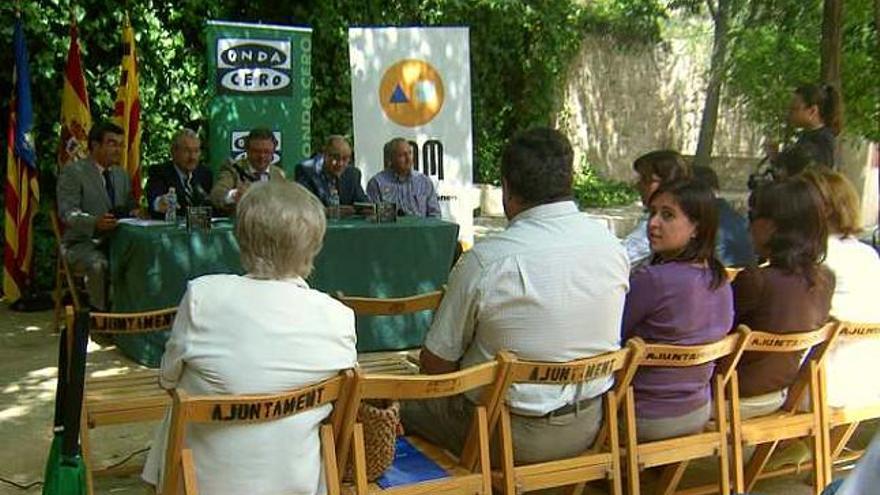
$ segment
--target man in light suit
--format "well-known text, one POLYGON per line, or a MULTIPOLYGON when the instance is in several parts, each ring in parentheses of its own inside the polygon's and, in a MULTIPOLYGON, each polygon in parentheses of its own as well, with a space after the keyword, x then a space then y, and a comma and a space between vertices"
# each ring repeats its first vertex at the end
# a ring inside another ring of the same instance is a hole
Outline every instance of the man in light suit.
POLYGON ((62 167, 57 184, 58 212, 64 227, 62 243, 64 252, 75 274, 84 275, 90 303, 96 309, 108 310, 106 279, 108 264, 106 249, 108 233, 116 229, 118 217, 137 215, 136 205, 132 195, 130 176, 118 165, 123 145, 123 130, 114 124, 102 121, 91 128, 88 138, 89 157, 62 167))
POLYGON ((277 144, 277 141, 272 131, 266 128, 255 128, 250 131, 246 139, 246 156, 236 161, 230 161, 221 168, 210 194, 212 204, 217 211, 232 215, 239 201, 251 183, 268 181, 285 180, 284 172, 281 168, 272 164, 277 144))
POLYGON ((213 175, 207 167, 199 164, 199 160, 201 153, 201 142, 194 130, 184 128, 177 132, 172 139, 171 152, 172 160, 164 164, 151 167, 149 173, 146 190, 150 214, 153 218, 162 219, 168 206, 165 197, 171 187, 175 188, 176 195, 181 214, 190 206, 200 207, 211 205, 209 195, 213 182, 213 175))

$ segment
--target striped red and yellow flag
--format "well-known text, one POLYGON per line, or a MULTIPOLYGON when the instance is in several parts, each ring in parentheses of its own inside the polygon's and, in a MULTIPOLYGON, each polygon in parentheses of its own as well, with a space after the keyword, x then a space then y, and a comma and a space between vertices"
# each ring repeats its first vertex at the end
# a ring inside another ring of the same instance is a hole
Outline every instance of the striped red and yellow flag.
POLYGON ((132 191, 136 200, 140 201, 142 191, 140 173, 140 149, 141 139, 140 116, 139 82, 134 32, 132 28, 127 13, 123 30, 123 57, 121 67, 120 81, 114 111, 114 122, 123 129, 126 146, 123 151, 120 164, 130 175, 132 182, 132 191))
POLYGON ((39 205, 39 193, 38 172, 33 137, 33 117, 28 60, 21 19, 17 16, 14 32, 14 48, 13 87, 10 105, 8 136, 7 176, 5 187, 5 237, 3 275, 3 290, 8 303, 17 301, 32 281, 32 265, 33 241, 32 224, 39 205))
POLYGON ((76 21, 72 18, 70 29, 70 42, 64 76, 64 83, 61 106, 61 131, 57 157, 57 162, 60 167, 70 162, 84 158, 88 155, 88 147, 87 136, 92 124, 88 95, 81 62, 76 21))

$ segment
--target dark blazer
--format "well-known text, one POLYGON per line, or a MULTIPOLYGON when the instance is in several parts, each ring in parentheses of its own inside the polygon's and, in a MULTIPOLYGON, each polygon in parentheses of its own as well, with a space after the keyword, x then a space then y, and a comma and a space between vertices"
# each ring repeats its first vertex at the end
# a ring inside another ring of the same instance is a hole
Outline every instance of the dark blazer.
POLYGON ((164 218, 164 214, 158 212, 153 209, 156 198, 167 193, 170 187, 174 187, 180 208, 185 208, 191 206, 211 206, 209 195, 213 184, 213 175, 207 167, 200 165, 193 171, 192 180, 192 186, 193 192, 192 203, 188 202, 183 194, 184 186, 172 162, 168 162, 161 165, 150 167, 146 188, 149 212, 155 218, 164 218))
MULTIPOLYGON (((322 155, 318 155, 297 165, 294 173, 295 181, 302 185, 318 197, 325 206, 329 206, 330 190, 330 185, 334 179, 318 171, 318 164, 324 164, 322 155)), ((351 205, 357 202, 370 202, 361 184, 361 171, 355 167, 348 165, 337 181, 337 188, 341 205, 351 205)))

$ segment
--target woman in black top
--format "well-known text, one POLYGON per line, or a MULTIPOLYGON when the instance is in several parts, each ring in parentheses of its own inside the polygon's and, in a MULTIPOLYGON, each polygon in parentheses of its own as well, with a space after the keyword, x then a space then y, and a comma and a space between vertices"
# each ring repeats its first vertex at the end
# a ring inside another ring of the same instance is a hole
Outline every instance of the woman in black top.
POLYGON ((833 85, 824 84, 822 85, 806 85, 797 88, 793 94, 789 108, 788 121, 791 126, 800 129, 795 146, 803 148, 805 152, 809 153, 816 164, 836 168, 837 164, 835 158, 835 138, 840 132, 842 125, 839 92, 833 85))

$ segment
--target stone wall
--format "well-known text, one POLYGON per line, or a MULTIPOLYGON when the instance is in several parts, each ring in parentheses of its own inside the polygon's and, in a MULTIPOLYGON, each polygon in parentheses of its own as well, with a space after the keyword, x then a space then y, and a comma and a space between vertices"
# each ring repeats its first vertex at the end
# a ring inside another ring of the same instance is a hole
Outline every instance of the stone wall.
MULTIPOLYGON (((665 41, 661 44, 621 46, 618 40, 601 36, 589 36, 584 39, 581 50, 571 69, 564 94, 563 109, 558 118, 558 126, 566 130, 576 149, 576 164, 585 160, 606 177, 622 180, 632 180, 631 164, 638 155, 655 149, 672 148, 689 155, 695 152, 702 112, 711 40, 711 23, 700 21, 677 21, 664 32, 665 41)), ((713 154, 724 158, 719 165, 721 169, 756 163, 760 153, 761 131, 747 120, 743 106, 722 99, 713 154)), ((749 173, 740 171, 731 175, 731 182, 736 181, 749 173)), ((727 174, 719 170, 722 179, 725 183, 727 174)))

